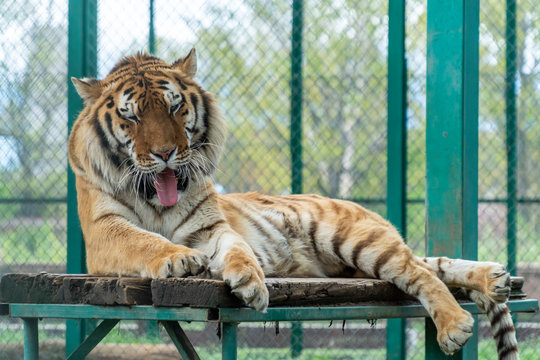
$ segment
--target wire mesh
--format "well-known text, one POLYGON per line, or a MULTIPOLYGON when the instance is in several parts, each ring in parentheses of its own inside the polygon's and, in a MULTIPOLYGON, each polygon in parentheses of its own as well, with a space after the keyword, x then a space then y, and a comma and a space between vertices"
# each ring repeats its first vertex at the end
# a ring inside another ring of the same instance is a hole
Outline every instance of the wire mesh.
MULTIPOLYGON (((65 272, 66 244, 66 186, 67 2, 59 0, 18 2, 8 0, 0 2, 0 154, 0 276, 8 272, 65 272)), ((155 55, 172 62, 195 46, 199 56, 198 81, 217 96, 228 120, 229 136, 224 156, 215 179, 221 192, 259 191, 274 194, 291 193, 290 114, 291 109, 290 68, 292 10, 290 1, 210 0, 155 2, 155 55)), ((386 155, 388 2, 308 0, 304 1, 303 57, 303 191, 355 200, 384 215, 386 195, 386 155)), ((480 6, 479 179, 479 259, 508 263, 515 257, 515 271, 526 278, 525 290, 531 297, 540 298, 539 187, 537 161, 540 155, 537 139, 540 128, 537 112, 540 98, 540 11, 531 0, 505 2, 486 0, 480 6), (509 129, 509 118, 513 116, 516 124, 509 129), (515 237, 515 246, 506 246, 515 237)), ((347 322, 343 332, 339 323, 303 323, 300 353, 293 354, 290 346, 300 339, 291 335, 291 324, 242 324, 239 329, 239 358, 267 358, 376 359, 386 357, 384 320, 372 327, 364 322, 347 322)), ((407 241, 417 255, 423 255, 425 231, 425 152, 426 0, 409 0, 406 7, 408 212, 407 241)), ((98 77, 104 77, 115 62, 125 55, 148 49, 149 1, 103 0, 98 2, 98 77)), ((166 335, 154 323, 129 322, 114 330, 88 358, 173 358, 177 356, 166 335)), ((520 316, 517 326, 522 360, 537 358, 540 346, 538 316, 520 316)), ((2 318, 0 324, 0 359, 21 358, 22 324, 17 320, 2 318)), ((220 358, 216 325, 192 324, 185 329, 204 359, 220 358)), ((43 358, 63 358, 64 322, 51 320, 40 322, 43 358)), ((407 359, 424 358, 423 320, 409 320, 407 330, 407 359)), ((493 359, 495 349, 484 321, 480 326, 479 359, 493 359)))

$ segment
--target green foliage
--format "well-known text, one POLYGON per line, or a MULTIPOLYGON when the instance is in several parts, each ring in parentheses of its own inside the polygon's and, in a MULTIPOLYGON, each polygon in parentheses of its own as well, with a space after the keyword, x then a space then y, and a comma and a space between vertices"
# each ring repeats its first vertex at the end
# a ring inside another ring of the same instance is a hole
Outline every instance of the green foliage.
POLYGON ((66 249, 65 234, 62 233, 63 228, 58 231, 59 225, 56 218, 46 219, 35 219, 18 219, 21 221, 13 227, 0 232, 0 245, 2 249, 2 259, 5 264, 36 263, 49 263, 58 264, 65 263, 66 255, 66 249))

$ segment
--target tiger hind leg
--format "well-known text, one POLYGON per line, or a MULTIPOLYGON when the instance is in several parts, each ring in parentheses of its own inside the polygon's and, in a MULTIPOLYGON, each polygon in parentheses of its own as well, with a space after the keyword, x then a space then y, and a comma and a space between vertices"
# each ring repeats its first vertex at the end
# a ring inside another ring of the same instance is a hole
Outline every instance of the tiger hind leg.
POLYGON ((428 257, 426 258, 418 258, 431 267, 436 273, 439 278, 448 286, 453 286, 477 291, 496 303, 504 303, 508 298, 510 294, 510 275, 502 264, 491 262, 483 262, 458 259, 452 259, 445 257, 428 257))
POLYGON ((429 265, 443 282, 449 286, 461 287, 467 294, 485 313, 490 322, 492 334, 495 340, 500 360, 519 360, 518 346, 515 329, 510 312, 505 303, 510 293, 510 275, 502 264, 491 262, 481 262, 458 259, 450 259, 445 257, 423 258, 422 261, 429 265))
POLYGON ((438 342, 442 350, 448 354, 452 354, 461 349, 472 335, 473 325, 473 318, 468 312, 461 308, 446 286, 438 277, 431 267, 413 255, 411 250, 407 247, 396 230, 392 227, 379 223, 366 229, 368 224, 365 222, 355 229, 350 229, 346 240, 337 245, 334 242, 334 252, 349 265, 376 278, 390 281, 403 291, 417 298, 426 309, 436 325, 438 342))

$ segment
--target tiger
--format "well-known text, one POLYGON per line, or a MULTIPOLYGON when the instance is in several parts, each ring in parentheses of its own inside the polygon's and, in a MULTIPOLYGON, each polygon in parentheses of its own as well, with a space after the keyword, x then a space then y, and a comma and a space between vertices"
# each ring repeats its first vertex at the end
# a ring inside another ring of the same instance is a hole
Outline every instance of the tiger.
POLYGON ((243 304, 258 311, 266 311, 270 300, 264 277, 329 277, 352 276, 387 280, 409 295, 416 297, 428 312, 436 326, 438 343, 445 354, 452 354, 461 349, 473 333, 473 317, 458 304, 447 286, 462 287, 491 318, 500 359, 518 359, 518 353, 514 327, 506 303, 510 290, 510 276, 503 265, 492 262, 479 262, 441 257, 416 257, 394 226, 380 215, 352 202, 306 194, 273 196, 255 192, 231 194, 217 193, 212 177, 225 150, 226 119, 215 97, 194 80, 197 70, 197 57, 194 47, 187 55, 170 64, 154 56, 141 52, 121 59, 103 79, 70 78, 85 106, 74 123, 68 141, 69 163, 75 175, 79 217, 85 243, 87 267, 90 274, 154 278, 203 276, 224 280, 243 304))

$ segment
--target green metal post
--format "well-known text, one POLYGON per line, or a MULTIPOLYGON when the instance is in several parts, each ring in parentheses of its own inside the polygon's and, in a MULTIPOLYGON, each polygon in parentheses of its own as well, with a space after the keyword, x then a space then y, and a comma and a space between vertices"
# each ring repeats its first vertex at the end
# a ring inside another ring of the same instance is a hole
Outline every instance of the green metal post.
POLYGON ((149 0, 149 19, 150 17, 149 24, 149 53, 151 54, 155 54, 156 50, 155 45, 155 36, 154 15, 155 14, 154 7, 154 0, 149 0))
POLYGON ((226 323, 222 323, 223 328, 222 335, 222 360, 237 360, 237 333, 238 323, 232 322, 228 322, 226 323))
MULTIPOLYGON (((79 1, 69 1, 68 10, 68 131, 70 131, 77 116, 82 108, 82 102, 70 81, 70 77, 96 76, 97 72, 97 0, 81 0, 79 1)), ((77 202, 75 184, 75 176, 68 166, 67 183, 67 273, 86 273, 84 243, 77 213, 77 202)), ((83 340, 85 324, 83 320, 66 320, 66 356, 74 351, 83 340)))
MULTIPOLYGON (((291 78, 290 87, 291 91, 290 100, 290 140, 291 162, 291 190, 293 194, 298 194, 303 192, 303 176, 302 137, 303 139, 302 124, 303 84, 303 0, 293 0, 292 5, 291 55, 291 78)), ((291 331, 291 353, 292 357, 296 357, 300 356, 302 349, 302 322, 297 322, 292 324, 291 331)))
POLYGON ((296 358, 300 356, 302 352, 303 348, 303 337, 302 322, 291 322, 291 356, 292 358, 296 358))
POLYGON ((512 275, 516 275, 517 271, 517 205, 517 119, 516 92, 517 64, 516 37, 516 0, 506 0, 506 32, 505 30, 506 56, 505 95, 506 137, 507 175, 507 246, 508 270, 512 275))
POLYGON ((291 65, 291 95, 290 104, 291 108, 290 139, 291 163, 292 167, 291 180, 292 182, 291 187, 292 193, 302 193, 302 171, 303 167, 302 152, 302 119, 303 75, 302 67, 303 59, 303 50, 302 46, 303 36, 303 0, 293 0, 292 6, 291 65))
POLYGON ((38 325, 38 318, 23 318, 24 328, 24 360, 38 360, 39 356, 39 348, 38 325))
MULTIPOLYGON (((479 0, 464 0, 458 1, 430 0, 427 7, 427 128, 426 132, 427 172, 427 255, 435 256, 463 257, 469 259, 477 258, 478 165, 478 50, 479 0)), ((436 343, 436 335, 430 319, 426 322, 426 359, 448 359, 439 349, 436 343)), ((452 358, 477 359, 477 339, 476 334, 464 349, 452 358)))
MULTIPOLYGON (((405 239, 406 233, 406 164, 407 160, 406 137, 406 88, 405 29, 405 0, 389 1, 388 66, 388 97, 387 154, 387 219, 396 226, 405 239)), ((406 319, 388 319, 386 330, 386 360, 404 360, 406 356, 406 319)))

